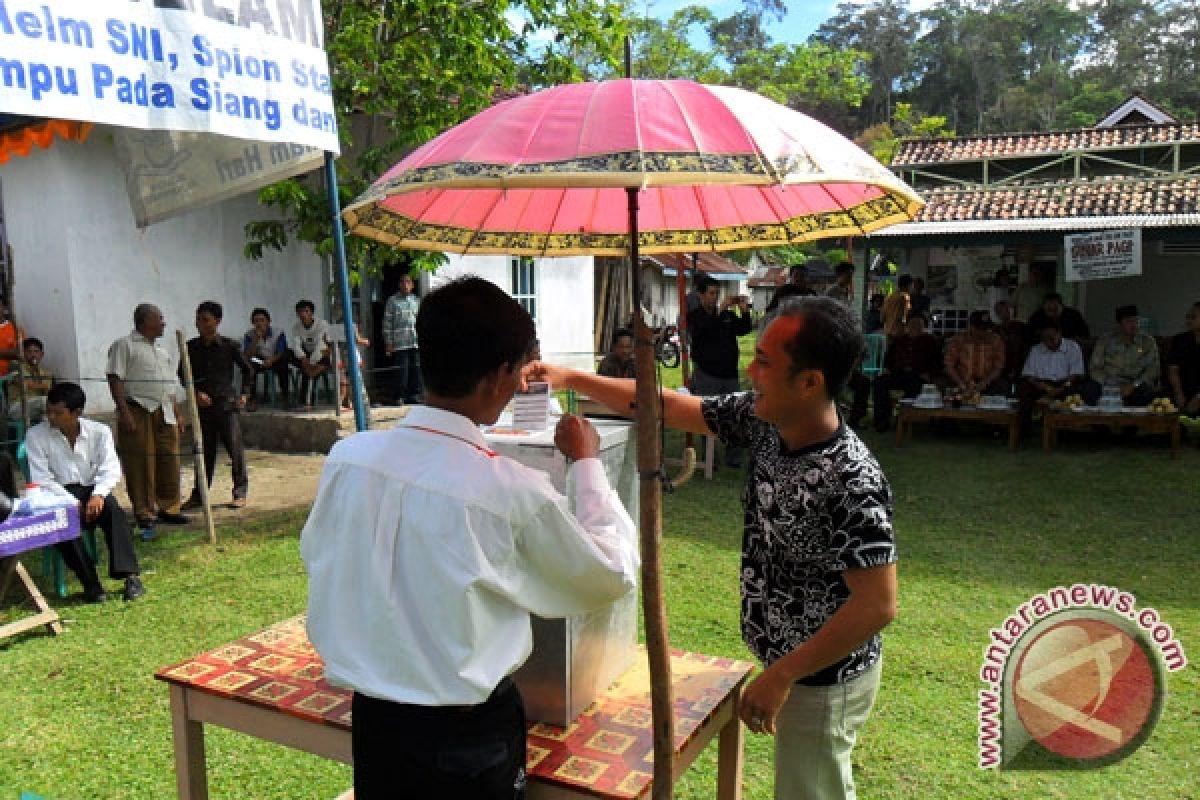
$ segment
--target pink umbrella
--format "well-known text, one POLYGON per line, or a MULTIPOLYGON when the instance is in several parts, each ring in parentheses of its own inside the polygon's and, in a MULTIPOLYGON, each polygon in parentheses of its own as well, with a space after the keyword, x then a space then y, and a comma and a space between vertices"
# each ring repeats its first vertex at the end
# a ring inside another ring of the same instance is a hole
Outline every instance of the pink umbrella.
MULTIPOLYGON (((861 234, 914 217, 923 204, 914 192, 865 152, 823 124, 751 92, 678 80, 624 80, 559 86, 500 103, 436 137, 403 159, 343 212, 349 231, 395 246, 461 253, 629 255, 636 266, 640 253, 718 251, 793 243, 824 237, 861 234)), ((672 697, 661 575, 661 452, 652 337, 639 313, 635 320, 643 605, 651 677, 654 738, 654 798, 670 798, 674 781, 672 697)), ((640 298, 640 269, 633 268, 634 298, 640 298)))

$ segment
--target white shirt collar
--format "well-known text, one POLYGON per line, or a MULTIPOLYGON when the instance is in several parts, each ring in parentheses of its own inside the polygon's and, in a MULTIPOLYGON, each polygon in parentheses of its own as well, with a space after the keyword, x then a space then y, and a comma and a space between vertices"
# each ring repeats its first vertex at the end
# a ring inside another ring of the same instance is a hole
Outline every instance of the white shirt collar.
POLYGON ((426 427, 461 438, 485 450, 490 449, 479 427, 466 416, 453 412, 424 405, 412 407, 397 427, 426 427))

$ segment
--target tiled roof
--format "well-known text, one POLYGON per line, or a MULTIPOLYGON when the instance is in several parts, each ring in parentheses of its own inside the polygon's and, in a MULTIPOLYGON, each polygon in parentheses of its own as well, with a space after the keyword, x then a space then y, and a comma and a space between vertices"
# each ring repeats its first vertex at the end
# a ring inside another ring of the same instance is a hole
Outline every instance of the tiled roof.
POLYGON ((1148 227, 1167 225, 1195 225, 1200 223, 1200 175, 1183 178, 1153 180, 1120 178, 1105 178, 1086 181, 1065 181, 1035 185, 976 188, 942 188, 920 192, 927 204, 913 222, 886 229, 879 235, 910 235, 935 232, 1050 229, 1061 230, 1092 226, 1111 227, 1127 224, 1148 227))
POLYGON ((891 163, 893 167, 976 161, 986 158, 1008 158, 1130 147, 1147 144, 1168 144, 1176 142, 1200 142, 1200 123, 1190 123, 1094 128, 1049 132, 1001 134, 962 138, 905 140, 891 163))
POLYGON ((749 288, 771 288, 781 286, 787 282, 789 268, 776 266, 770 266, 757 271, 748 281, 749 288))

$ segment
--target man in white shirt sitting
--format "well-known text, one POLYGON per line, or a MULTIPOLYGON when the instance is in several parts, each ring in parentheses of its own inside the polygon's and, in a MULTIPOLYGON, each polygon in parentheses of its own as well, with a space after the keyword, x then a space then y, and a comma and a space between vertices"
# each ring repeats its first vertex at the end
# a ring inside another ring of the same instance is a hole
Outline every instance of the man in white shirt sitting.
POLYGON ((293 326, 289 341, 291 345, 290 362, 301 371, 300 400, 306 410, 311 410, 313 403, 310 390, 313 381, 331 368, 331 358, 329 348, 329 324, 315 315, 315 306, 310 300, 300 300, 295 306, 297 321, 293 326))
POLYGON ((357 434, 337 444, 326 459, 315 503, 301 537, 301 550, 309 575, 308 632, 331 682, 354 689, 352 742, 355 798, 523 798, 526 730, 522 699, 509 677, 527 658, 533 648, 529 614, 559 618, 602 607, 633 590, 638 562, 635 529, 597 459, 599 436, 581 417, 564 416, 555 433, 556 446, 571 460, 568 483, 574 487, 575 515, 546 475, 491 451, 477 426, 494 423, 519 386, 535 337, 534 323, 518 303, 491 282, 467 276, 430 293, 420 307, 416 324, 426 405, 413 407, 395 429, 357 434))
POLYGON ((1081 348, 1075 340, 1064 338, 1059 325, 1052 321, 1044 322, 1039 334, 1041 342, 1033 347, 1025 361, 1018 390, 1022 429, 1028 431, 1031 424, 1033 407, 1040 401, 1060 400, 1083 389, 1086 378, 1081 348))
MULTIPOLYGON (((140 570, 127 517, 112 493, 122 474, 110 429, 105 425, 82 417, 86 396, 76 383, 62 382, 51 388, 46 398, 45 420, 29 430, 25 438, 31 482, 41 485, 58 484, 75 496, 81 503, 81 520, 87 526, 97 526, 104 532, 109 556, 109 575, 114 580, 124 579, 123 599, 132 601, 146 593, 139 577, 140 570)), ((82 549, 79 538, 57 545, 64 561, 75 573, 84 587, 86 601, 95 603, 108 599, 94 566, 82 549)))

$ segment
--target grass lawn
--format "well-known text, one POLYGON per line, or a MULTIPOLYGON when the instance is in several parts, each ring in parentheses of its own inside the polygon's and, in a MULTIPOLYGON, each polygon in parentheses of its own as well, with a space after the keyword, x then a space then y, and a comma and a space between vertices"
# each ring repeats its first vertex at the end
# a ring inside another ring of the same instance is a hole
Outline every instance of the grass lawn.
MULTIPOLYGON (((885 638, 886 667, 879 702, 855 752, 861 798, 1200 798, 1196 773, 1200 765, 1200 684, 1195 666, 1170 676, 1165 712, 1151 740, 1125 762, 1094 772, 983 772, 976 767, 978 673, 989 629, 1038 591, 1079 581, 1111 584, 1136 594, 1139 605, 1156 608, 1195 659, 1200 651, 1200 533, 1196 490, 1200 450, 1186 445, 1180 461, 1169 461, 1165 443, 1064 437, 1059 449, 1047 456, 1031 442, 1014 455, 988 431, 939 436, 918 428, 912 445, 894 450, 890 437, 865 435, 892 480, 897 504, 895 520, 901 551, 901 609, 885 638)), ((149 594, 132 605, 116 600, 99 607, 53 602, 70 622, 64 636, 24 635, 0 643, 0 800, 16 799, 21 789, 39 792, 49 800, 175 797, 167 687, 151 678, 155 669, 302 611, 306 588, 297 539, 305 514, 298 511, 260 519, 238 530, 222 529, 216 551, 191 532, 139 544, 149 594)), ((711 483, 698 478, 664 501, 665 561, 672 646, 747 659, 738 632, 739 474, 724 468, 711 483)), ((213 798, 333 798, 350 783, 349 768, 211 727, 207 734, 210 784, 213 798)), ((771 798, 770 740, 747 736, 746 798, 771 798)), ((711 747, 680 784, 677 797, 712 797, 716 749, 711 747)), ((15 609, 0 609, 0 622, 15 609)))

